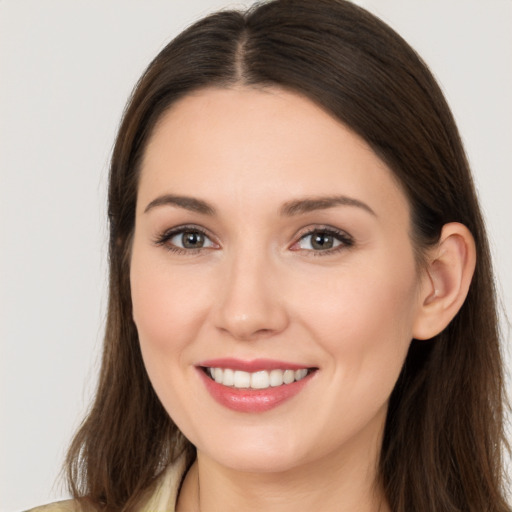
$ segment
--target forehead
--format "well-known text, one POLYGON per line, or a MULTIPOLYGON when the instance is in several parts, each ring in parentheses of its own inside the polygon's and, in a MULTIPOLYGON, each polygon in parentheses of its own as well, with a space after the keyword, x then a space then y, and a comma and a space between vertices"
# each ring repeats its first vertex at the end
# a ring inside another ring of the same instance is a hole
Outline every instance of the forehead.
POLYGON ((364 140, 313 102, 298 94, 276 88, 256 89, 243 87, 234 89, 206 89, 190 94, 173 105, 158 122, 147 146, 142 164, 139 197, 147 201, 156 193, 194 194, 200 197, 218 195, 212 199, 220 202, 237 200, 256 205, 273 200, 282 202, 291 196, 340 194, 362 196, 376 205, 389 206, 389 202, 408 210, 407 202, 391 171, 376 155, 364 140))

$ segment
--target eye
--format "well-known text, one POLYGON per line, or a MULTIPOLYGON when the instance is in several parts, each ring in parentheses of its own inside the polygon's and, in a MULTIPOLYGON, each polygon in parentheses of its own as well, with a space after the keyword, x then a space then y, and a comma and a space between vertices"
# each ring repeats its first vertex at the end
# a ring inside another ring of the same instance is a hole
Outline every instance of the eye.
POLYGON ((332 229, 327 229, 314 229, 303 235, 299 239, 291 248, 293 250, 300 250, 320 252, 334 252, 353 245, 353 239, 344 232, 332 229))
POLYGON ((196 227, 191 227, 185 226, 175 228, 164 233, 155 240, 156 245, 160 245, 164 246, 169 250, 174 252, 183 253, 198 251, 198 250, 218 247, 204 231, 196 227))
POLYGON ((206 247, 211 247, 215 244, 203 233, 197 230, 187 230, 176 234, 169 239, 169 242, 173 245, 185 249, 198 249, 206 247))

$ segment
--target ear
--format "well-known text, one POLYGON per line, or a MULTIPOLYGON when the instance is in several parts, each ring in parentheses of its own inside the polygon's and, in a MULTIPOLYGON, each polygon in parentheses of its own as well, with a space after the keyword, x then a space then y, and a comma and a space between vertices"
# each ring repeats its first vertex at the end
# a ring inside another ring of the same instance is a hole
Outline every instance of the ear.
POLYGON ((417 339, 429 339, 438 334, 450 323, 461 307, 467 295, 474 271, 476 262, 476 251, 474 239, 467 227, 459 223, 447 223, 442 230, 440 240, 433 249, 429 251, 426 267, 423 271, 422 286, 419 299, 419 306, 413 327, 413 337, 417 339))

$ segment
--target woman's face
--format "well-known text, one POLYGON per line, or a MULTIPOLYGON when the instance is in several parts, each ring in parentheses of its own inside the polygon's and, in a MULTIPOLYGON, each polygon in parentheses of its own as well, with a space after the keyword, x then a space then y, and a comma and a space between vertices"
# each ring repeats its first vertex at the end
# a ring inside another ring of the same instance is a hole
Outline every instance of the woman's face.
POLYGON ((378 451, 390 393, 397 379, 412 338, 419 308, 422 277, 416 266, 410 238, 410 216, 407 200, 386 166, 359 137, 304 97, 275 88, 265 89, 206 89, 180 100, 162 118, 151 137, 142 165, 131 266, 133 314, 147 371, 158 396, 173 420, 203 456, 230 468, 254 471, 281 471, 334 458, 358 460, 378 451))

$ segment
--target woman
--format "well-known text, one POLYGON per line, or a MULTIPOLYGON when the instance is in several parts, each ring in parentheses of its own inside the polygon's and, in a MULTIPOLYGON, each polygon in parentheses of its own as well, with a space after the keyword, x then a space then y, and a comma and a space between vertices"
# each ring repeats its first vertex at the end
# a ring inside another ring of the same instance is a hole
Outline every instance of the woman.
POLYGON ((280 0, 257 6, 247 13, 225 12, 209 16, 182 33, 157 56, 139 82, 127 108, 113 153, 109 191, 110 243, 110 298, 101 377, 94 404, 68 453, 69 480, 76 502, 53 506, 90 510, 265 510, 454 511, 509 510, 502 491, 503 385, 491 267, 484 229, 464 152, 452 116, 433 77, 405 42, 380 21, 349 2, 328 0, 280 0))

